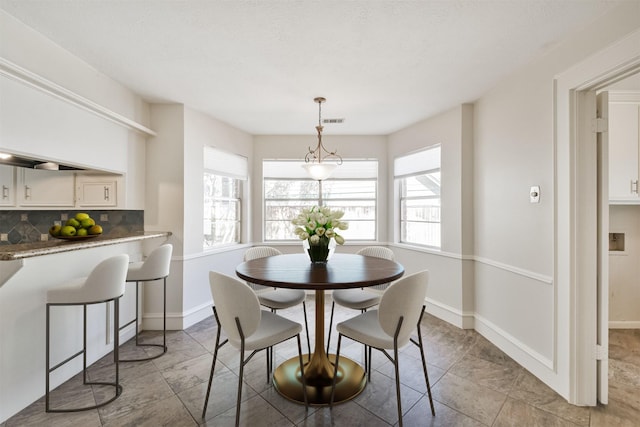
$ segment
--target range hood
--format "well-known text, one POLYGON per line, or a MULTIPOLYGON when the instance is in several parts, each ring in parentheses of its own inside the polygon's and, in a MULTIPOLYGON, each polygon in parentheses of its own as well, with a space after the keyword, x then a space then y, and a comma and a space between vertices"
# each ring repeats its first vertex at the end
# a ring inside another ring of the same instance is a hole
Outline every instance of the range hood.
POLYGON ((71 166, 45 160, 39 160, 17 155, 5 155, 0 152, 0 165, 4 165, 22 167, 32 169, 55 170, 85 170, 74 166, 71 166))

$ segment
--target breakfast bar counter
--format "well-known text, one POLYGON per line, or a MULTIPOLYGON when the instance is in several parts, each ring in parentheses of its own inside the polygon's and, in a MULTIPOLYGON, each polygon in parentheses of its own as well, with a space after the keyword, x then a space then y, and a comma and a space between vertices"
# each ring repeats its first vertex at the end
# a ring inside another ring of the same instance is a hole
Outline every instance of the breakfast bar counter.
MULTIPOLYGON (((3 414, 13 414, 42 397, 45 388, 46 318, 47 295, 50 290, 79 278, 88 276, 100 262, 114 256, 127 254, 131 263, 140 260, 154 248, 174 236, 168 231, 157 232, 131 231, 116 233, 112 231, 92 238, 68 240, 55 239, 50 237, 48 241, 19 244, 0 245, 0 354, 0 404, 3 414)), ((115 311, 113 304, 94 304, 86 307, 87 324, 86 335, 87 347, 92 349, 88 355, 87 364, 91 364, 113 351, 115 334, 119 333, 120 343, 135 336, 135 326, 131 325, 120 331, 115 331, 110 327, 115 311)), ((76 340, 68 337, 82 337, 84 310, 80 307, 60 307, 53 311, 54 320, 49 335, 52 342, 58 343, 50 359, 59 362, 82 348, 82 339, 76 340)), ((137 301, 135 287, 128 287, 120 300, 120 323, 124 324, 135 316, 137 301)), ((52 389, 83 370, 81 357, 60 368, 52 380, 52 389)), ((155 290, 149 289, 144 298, 152 318, 156 311, 155 290)))
POLYGON ((171 236, 171 232, 154 232, 148 231, 146 232, 130 233, 118 235, 99 235, 93 238, 89 238, 66 240, 51 238, 47 241, 20 244, 16 244, 0 246, 0 261, 6 261, 17 260, 32 257, 59 253, 110 245, 171 236))

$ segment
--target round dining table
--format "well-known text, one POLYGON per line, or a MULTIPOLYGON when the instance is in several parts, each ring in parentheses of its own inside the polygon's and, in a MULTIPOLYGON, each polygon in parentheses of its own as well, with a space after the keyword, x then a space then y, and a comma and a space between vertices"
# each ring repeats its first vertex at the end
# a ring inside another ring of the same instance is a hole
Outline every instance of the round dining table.
MULTIPOLYGON (((336 253, 326 263, 311 263, 307 254, 289 254, 266 257, 243 262, 237 266, 236 273, 238 277, 248 282, 272 287, 311 290, 315 290, 315 346, 312 354, 304 356, 304 372, 309 403, 316 406, 327 405, 330 399, 335 367, 335 354, 326 354, 325 347, 324 330, 325 290, 360 288, 388 283, 398 279, 404 274, 404 267, 396 262, 384 259, 353 254, 342 254, 336 253)), ((362 391, 366 383, 366 376, 363 367, 352 360, 340 355, 334 403, 350 400, 362 391)), ((299 362, 297 356, 284 362, 274 370, 273 381, 276 390, 287 399, 304 404, 304 397, 299 362)))

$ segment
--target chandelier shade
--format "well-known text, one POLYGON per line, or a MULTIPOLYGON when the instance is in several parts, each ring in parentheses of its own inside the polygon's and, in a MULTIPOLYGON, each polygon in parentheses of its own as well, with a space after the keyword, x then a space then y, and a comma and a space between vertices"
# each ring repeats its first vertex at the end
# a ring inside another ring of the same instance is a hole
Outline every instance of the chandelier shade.
POLYGON ((330 177, 333 172, 338 165, 334 163, 328 163, 307 163, 303 165, 310 177, 316 180, 324 180, 330 177))

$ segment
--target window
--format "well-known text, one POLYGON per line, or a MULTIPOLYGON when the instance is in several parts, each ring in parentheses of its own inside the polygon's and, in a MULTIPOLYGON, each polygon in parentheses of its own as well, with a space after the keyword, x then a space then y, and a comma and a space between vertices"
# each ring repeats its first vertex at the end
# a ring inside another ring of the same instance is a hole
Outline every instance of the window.
POLYGON ((308 178, 299 161, 265 160, 263 164, 264 202, 264 241, 273 241, 298 240, 293 233, 292 219, 299 214, 302 208, 321 204, 330 208, 344 210, 345 214, 342 220, 349 222, 349 229, 339 233, 347 240, 376 240, 377 176, 378 162, 366 160, 344 160, 343 164, 337 168, 331 178, 320 182, 308 178))
POLYGON ((246 180, 248 167, 246 158, 208 147, 204 147, 204 186, 203 245, 204 249, 227 244, 241 243, 241 235, 242 181, 246 180))
POLYGON ((400 242, 441 248, 441 184, 440 161, 441 150, 439 144, 422 151, 396 158, 394 164, 394 175, 398 185, 400 197, 400 242))

